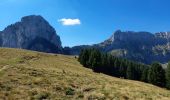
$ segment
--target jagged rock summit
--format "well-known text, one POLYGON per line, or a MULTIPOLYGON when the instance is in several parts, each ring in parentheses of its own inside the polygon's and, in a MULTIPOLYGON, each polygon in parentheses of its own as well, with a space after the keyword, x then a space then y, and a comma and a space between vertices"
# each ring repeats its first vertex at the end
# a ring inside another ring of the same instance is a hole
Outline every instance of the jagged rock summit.
POLYGON ((60 38, 56 33, 55 29, 42 17, 38 15, 29 15, 31 16, 26 16, 22 18, 20 22, 16 22, 15 24, 10 25, 7 27, 1 32, 0 33, 0 46, 2 47, 19 48, 25 49, 38 51, 45 52, 60 53, 62 52, 62 48, 60 38))

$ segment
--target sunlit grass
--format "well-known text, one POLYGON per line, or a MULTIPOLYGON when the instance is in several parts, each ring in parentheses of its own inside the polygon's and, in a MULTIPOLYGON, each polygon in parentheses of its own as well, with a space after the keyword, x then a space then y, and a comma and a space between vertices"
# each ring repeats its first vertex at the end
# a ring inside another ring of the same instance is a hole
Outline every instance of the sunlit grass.
POLYGON ((16 49, 8 49, 2 48, 4 49, 0 49, 0 99, 13 100, 19 99, 24 100, 37 99, 41 100, 42 99, 62 99, 70 100, 70 99, 74 100, 87 99, 92 100, 96 99, 103 100, 109 100, 113 99, 118 100, 130 100, 134 99, 141 100, 139 99, 148 100, 170 100, 170 91, 148 84, 140 82, 116 78, 102 74, 93 72, 89 69, 82 67, 79 63, 75 57, 56 54, 48 54, 16 49))

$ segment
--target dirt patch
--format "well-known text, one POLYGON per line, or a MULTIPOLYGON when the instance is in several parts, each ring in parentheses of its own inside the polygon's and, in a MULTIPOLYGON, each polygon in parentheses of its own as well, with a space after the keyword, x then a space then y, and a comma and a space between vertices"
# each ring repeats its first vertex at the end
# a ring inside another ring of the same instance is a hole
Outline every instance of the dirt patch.
POLYGON ((23 56, 20 58, 19 63, 24 63, 30 61, 35 61, 39 59, 41 57, 37 55, 30 56, 24 55, 26 56, 23 56))

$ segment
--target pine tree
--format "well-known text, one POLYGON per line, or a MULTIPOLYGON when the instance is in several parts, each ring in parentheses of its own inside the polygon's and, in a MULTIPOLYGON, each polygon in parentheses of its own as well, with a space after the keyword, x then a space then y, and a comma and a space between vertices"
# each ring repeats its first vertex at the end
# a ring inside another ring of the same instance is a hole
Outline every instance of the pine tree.
POLYGON ((101 59, 101 71, 106 74, 107 74, 107 68, 108 70, 107 61, 108 55, 107 54, 103 54, 102 52, 101 59))
POLYGON ((146 69, 145 67, 142 72, 141 81, 146 82, 148 82, 148 71, 149 69, 146 65, 146 69))
POLYGON ((82 64, 81 61, 82 59, 83 49, 82 49, 79 55, 78 61, 82 64))
POLYGON ((142 75, 142 68, 141 70, 142 64, 138 63, 135 62, 134 64, 134 68, 135 72, 134 70, 135 78, 134 76, 135 80, 140 80, 142 75))
POLYGON ((79 58, 80 63, 85 67, 90 67, 88 65, 89 57, 90 53, 88 49, 85 49, 81 51, 79 58))
POLYGON ((170 88, 170 63, 169 61, 166 71, 166 86, 169 90, 170 88))
POLYGON ((135 72, 134 67, 134 66, 132 62, 130 62, 127 68, 127 72, 126 75, 127 79, 135 80, 133 79, 135 79, 134 70, 135 72))
POLYGON ((101 64, 101 54, 99 50, 93 49, 91 52, 89 59, 89 64, 90 64, 92 69, 96 72, 100 72, 101 64))
POLYGON ((125 63, 126 62, 122 60, 120 65, 119 70, 120 77, 122 77, 126 78, 126 68, 127 70, 125 63))
POLYGON ((143 78, 141 78, 145 76, 143 76, 144 72, 146 77, 145 78, 147 81, 147 77, 148 71, 149 66, 143 64, 139 64, 139 71, 140 69, 139 74, 140 75, 139 78, 140 82, 143 78), (144 71, 145 69, 145 73, 144 71))
POLYGON ((107 68, 107 74, 113 76, 115 76, 116 71, 114 67, 114 60, 112 55, 108 55, 106 60, 107 62, 107 66, 106 64, 107 68))
POLYGON ((166 83, 165 78, 165 72, 161 65, 158 63, 156 62, 152 64, 149 70, 148 77, 148 79, 149 83, 162 87, 166 86, 165 85, 165 81, 166 83))
POLYGON ((120 62, 118 58, 117 58, 114 63, 115 75, 116 77, 120 77, 120 75, 119 68, 121 63, 120 62))

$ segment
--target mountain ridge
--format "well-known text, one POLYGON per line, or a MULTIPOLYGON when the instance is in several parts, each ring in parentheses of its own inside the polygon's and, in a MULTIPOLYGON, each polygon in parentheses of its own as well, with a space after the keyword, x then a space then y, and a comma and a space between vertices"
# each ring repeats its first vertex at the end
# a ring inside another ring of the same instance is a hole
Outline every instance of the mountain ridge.
POLYGON ((154 61, 158 61, 162 63, 167 63, 170 58, 170 32, 158 32, 153 34, 153 33, 143 31, 139 32, 129 31, 124 31, 118 30, 113 33, 109 38, 104 41, 103 42, 91 45, 83 45, 71 47, 63 47, 60 38, 57 34, 55 30, 42 16, 38 15, 29 15, 31 16, 26 16, 20 19, 22 20, 8 26, 2 31, 0 31, 0 46, 3 47, 18 48, 31 50, 44 52, 53 53, 59 53, 71 55, 77 55, 80 53, 81 49, 88 48, 96 48, 103 52, 111 53, 114 56, 120 57, 148 64, 152 63, 154 61))
POLYGON ((74 54, 79 53, 81 49, 86 48, 95 48, 99 49, 104 52, 108 52, 114 55, 115 56, 121 57, 140 62, 149 64, 155 61, 158 61, 162 63, 167 63, 170 58, 170 44, 169 46, 170 36, 169 38, 170 33, 168 32, 161 32, 153 34, 149 32, 144 32, 125 31, 123 32, 120 30, 113 32, 113 35, 103 42, 96 44, 92 45, 76 46, 71 48, 71 53, 69 54, 74 54), (73 52, 72 50, 73 48, 73 52))

